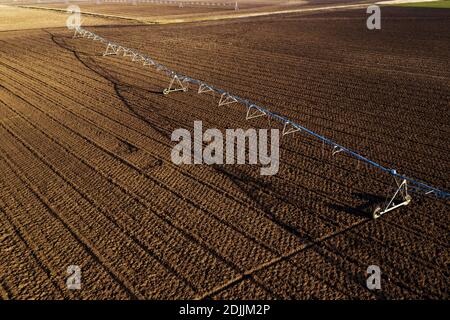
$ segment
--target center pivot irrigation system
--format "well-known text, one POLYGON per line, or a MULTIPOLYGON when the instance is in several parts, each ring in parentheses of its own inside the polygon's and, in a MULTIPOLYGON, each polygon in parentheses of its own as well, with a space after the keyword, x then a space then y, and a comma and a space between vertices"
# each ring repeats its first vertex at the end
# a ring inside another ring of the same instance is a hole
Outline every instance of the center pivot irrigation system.
POLYGON ((166 95, 178 91, 187 92, 190 84, 198 86, 198 94, 209 92, 220 94, 219 106, 222 106, 234 103, 239 103, 247 108, 246 118, 247 120, 260 117, 267 117, 271 120, 277 121, 283 125, 282 136, 301 131, 309 135, 322 142, 322 148, 326 145, 333 147, 331 153, 333 156, 339 153, 344 153, 382 171, 391 175, 395 181, 397 189, 393 196, 387 199, 385 203, 381 206, 376 207, 372 214, 375 219, 388 212, 402 206, 409 204, 412 199, 408 191, 420 192, 429 195, 433 194, 437 197, 445 199, 450 198, 450 194, 446 192, 433 187, 400 174, 394 169, 387 168, 357 153, 282 116, 271 112, 266 108, 260 106, 250 101, 231 94, 221 89, 216 88, 202 81, 194 79, 182 74, 178 73, 155 61, 151 58, 134 50, 105 39, 91 32, 80 27, 76 27, 73 38, 85 38, 100 42, 106 45, 106 49, 102 56, 115 55, 121 55, 124 57, 131 57, 133 61, 144 64, 142 66, 151 66, 171 78, 169 85, 163 92, 166 95))
MULTIPOLYGON (((130 3, 135 4, 142 3, 146 3, 162 5, 169 5, 182 7, 187 6, 192 6, 196 7, 200 6, 205 7, 221 7, 232 8, 236 10, 239 9, 237 1, 235 2, 216 2, 204 1, 172 0, 94 0, 97 4, 104 3, 130 3)), ((59 0, 55 0, 56 3, 59 0)), ((84 0, 88 2, 90 0, 84 0)))

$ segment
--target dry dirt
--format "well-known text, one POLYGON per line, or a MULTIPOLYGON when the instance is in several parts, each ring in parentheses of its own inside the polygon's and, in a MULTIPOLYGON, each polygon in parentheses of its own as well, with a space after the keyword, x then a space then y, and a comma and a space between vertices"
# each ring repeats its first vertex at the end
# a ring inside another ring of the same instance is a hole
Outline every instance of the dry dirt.
MULTIPOLYGON (((449 202, 413 193, 413 203, 373 221, 366 210, 393 192, 393 179, 342 155, 331 157, 329 148, 322 154, 321 144, 300 133, 282 138, 279 174, 261 178, 258 166, 175 166, 170 160, 172 130, 182 127, 192 130, 194 120, 202 120, 205 128, 268 128, 267 119, 245 120, 245 108, 237 104, 217 107, 217 97, 196 94, 196 87, 186 93, 161 94, 170 80, 150 67, 145 67, 120 56, 103 57, 104 46, 87 39, 72 39, 72 34, 63 28, 0 32, 0 297, 7 299, 109 299, 178 299, 182 298, 245 299, 405 299, 419 298, 448 299, 449 229, 448 218, 449 202), (82 267, 82 290, 72 291, 66 289, 66 269, 70 264, 82 267), (382 271, 382 290, 372 292, 365 287, 367 266, 378 265, 382 271)), ((137 49, 172 68, 243 97, 269 105, 271 110, 289 117, 326 136, 404 174, 449 191, 450 75, 450 34, 450 11, 404 8, 384 8, 382 31, 367 31, 364 10, 310 14, 298 14, 233 21, 157 26, 101 26, 88 28, 102 36, 137 49)))
MULTIPOLYGON (((0 32, 6 31, 35 29, 46 28, 63 27, 66 25, 67 15, 62 13, 45 10, 36 10, 11 6, 3 5, 0 4, 0 32)), ((100 17, 85 16, 83 19, 83 25, 89 26, 92 25, 105 25, 111 23, 111 19, 100 18, 100 17)), ((114 23, 119 24, 124 22, 115 20, 114 23)))

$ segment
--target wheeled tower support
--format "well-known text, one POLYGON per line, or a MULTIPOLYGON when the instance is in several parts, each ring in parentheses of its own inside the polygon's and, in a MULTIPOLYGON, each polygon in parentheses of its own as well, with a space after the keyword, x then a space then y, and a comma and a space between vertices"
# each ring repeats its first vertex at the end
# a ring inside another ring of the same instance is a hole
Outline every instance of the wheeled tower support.
POLYGON ((169 87, 163 90, 164 95, 167 95, 172 92, 180 91, 187 92, 188 90, 188 85, 186 81, 180 80, 180 78, 176 75, 174 75, 170 82, 169 87))

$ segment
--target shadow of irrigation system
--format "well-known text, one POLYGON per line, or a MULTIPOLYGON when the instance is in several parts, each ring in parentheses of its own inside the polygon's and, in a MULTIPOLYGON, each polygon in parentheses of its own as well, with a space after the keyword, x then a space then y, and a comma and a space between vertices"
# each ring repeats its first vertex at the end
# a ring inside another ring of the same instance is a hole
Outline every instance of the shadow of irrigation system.
POLYGON ((129 57, 135 62, 140 63, 144 66, 149 66, 154 68, 159 72, 166 74, 170 79, 169 86, 162 92, 166 95, 178 91, 187 92, 190 84, 197 87, 197 93, 200 94, 210 92, 220 94, 219 106, 223 106, 235 103, 241 104, 247 109, 246 118, 248 120, 260 117, 266 117, 270 120, 281 123, 283 127, 282 134, 283 136, 297 132, 302 132, 311 136, 322 143, 322 152, 326 146, 331 148, 332 156, 342 153, 346 154, 375 168, 392 176, 396 185, 396 192, 381 206, 377 206, 372 213, 373 218, 377 218, 390 211, 409 204, 412 198, 409 192, 422 193, 428 195, 433 195, 439 198, 447 199, 450 198, 450 194, 444 191, 434 187, 400 174, 394 169, 388 168, 361 155, 303 126, 252 102, 218 88, 212 86, 204 82, 190 77, 172 70, 149 57, 133 49, 125 47, 117 43, 108 40, 94 33, 77 26, 74 30, 74 34, 73 38, 85 38, 102 43, 107 46, 102 56, 115 55, 120 55, 124 57, 129 57))

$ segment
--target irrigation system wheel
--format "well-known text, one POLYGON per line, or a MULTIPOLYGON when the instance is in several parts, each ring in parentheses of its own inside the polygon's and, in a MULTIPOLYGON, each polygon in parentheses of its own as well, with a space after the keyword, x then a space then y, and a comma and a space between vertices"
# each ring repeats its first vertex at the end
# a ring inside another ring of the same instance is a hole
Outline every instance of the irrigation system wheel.
POLYGON ((381 215, 382 208, 379 206, 378 206, 373 210, 372 215, 372 217, 374 220, 380 217, 381 215))

